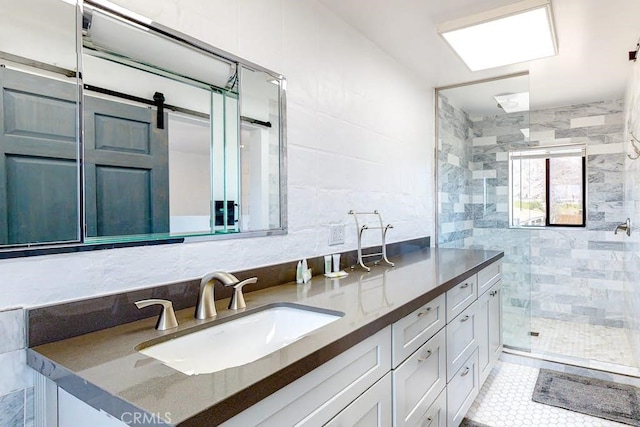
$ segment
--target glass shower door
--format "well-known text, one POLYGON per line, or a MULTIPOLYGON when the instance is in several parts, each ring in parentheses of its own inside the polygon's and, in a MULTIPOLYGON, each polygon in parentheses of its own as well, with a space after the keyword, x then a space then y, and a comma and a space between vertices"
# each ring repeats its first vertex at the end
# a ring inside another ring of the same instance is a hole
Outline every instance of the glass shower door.
POLYGON ((510 227, 510 183, 509 151, 528 146, 529 116, 529 76, 521 75, 438 89, 437 144, 437 242, 438 247, 500 250, 504 252, 503 265, 503 303, 504 345, 526 351, 531 350, 531 230, 510 227))
MULTIPOLYGON (((629 235, 624 234, 623 240, 624 254, 624 277, 623 288, 625 304, 624 311, 624 326, 631 347, 632 359, 635 363, 635 368, 640 368, 640 283, 638 279, 640 275, 640 224, 640 154, 638 150, 640 146, 638 139, 640 135, 640 64, 636 63, 633 66, 633 72, 627 86, 627 96, 625 102, 625 143, 630 145, 625 146, 624 171, 623 177, 624 185, 624 201, 625 213, 630 222, 629 235)), ((624 221, 625 217, 619 220, 624 221)))

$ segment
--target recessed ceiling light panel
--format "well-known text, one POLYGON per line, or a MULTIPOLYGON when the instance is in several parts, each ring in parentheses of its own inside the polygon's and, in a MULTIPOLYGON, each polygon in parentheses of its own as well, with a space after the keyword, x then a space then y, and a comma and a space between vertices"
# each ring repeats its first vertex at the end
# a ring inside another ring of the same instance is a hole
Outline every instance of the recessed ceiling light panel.
POLYGON ((438 27, 438 31, 471 70, 475 71, 528 61, 556 55, 557 48, 551 10, 550 0, 526 0, 469 17, 443 23, 438 27))

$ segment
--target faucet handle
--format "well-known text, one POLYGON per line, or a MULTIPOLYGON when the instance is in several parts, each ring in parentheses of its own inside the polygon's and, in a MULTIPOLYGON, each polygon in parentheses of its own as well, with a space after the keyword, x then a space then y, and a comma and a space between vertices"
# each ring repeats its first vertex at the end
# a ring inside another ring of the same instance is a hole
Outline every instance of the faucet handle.
POLYGON ((248 284, 252 284, 257 282, 257 277, 252 277, 239 282, 238 283, 226 285, 227 286, 233 286, 234 292, 229 303, 228 308, 234 310, 246 308, 246 304, 244 298, 242 290, 243 287, 248 284))
POLYGON ((173 307, 171 301, 162 299, 148 299, 144 300, 136 301, 135 304, 139 310, 140 309, 153 305, 162 305, 162 310, 159 316, 156 324, 155 329, 162 331, 169 329, 176 328, 178 324, 173 307))

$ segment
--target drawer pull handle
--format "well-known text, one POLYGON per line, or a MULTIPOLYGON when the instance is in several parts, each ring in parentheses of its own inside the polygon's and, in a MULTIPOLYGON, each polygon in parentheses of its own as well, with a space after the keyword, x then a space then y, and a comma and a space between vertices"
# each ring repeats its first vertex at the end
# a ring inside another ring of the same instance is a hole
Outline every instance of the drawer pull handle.
POLYGON ((464 322, 468 320, 469 320, 470 316, 468 315, 465 316, 459 321, 464 322))
POLYGON ((490 296, 492 296, 492 297, 497 295, 498 293, 498 291, 492 291, 491 293, 490 291, 490 296))
POLYGON ((461 285, 460 288, 460 289, 464 289, 468 287, 469 287, 469 283, 465 283, 461 285))
POLYGON ((461 374, 461 376, 465 376, 469 373, 470 369, 469 367, 466 367, 464 371, 461 374))
POLYGON ((418 358, 418 362, 420 362, 420 363, 425 361, 432 355, 432 351, 430 350, 428 350, 425 356, 418 358))
POLYGON ((424 427, 428 427, 432 424, 433 420, 433 418, 432 417, 428 417, 425 421, 427 422, 422 426, 424 427))
POLYGON ((432 310, 432 307, 425 307, 427 308, 423 311, 418 313, 417 316, 417 317, 421 317, 428 313, 428 312, 432 310))

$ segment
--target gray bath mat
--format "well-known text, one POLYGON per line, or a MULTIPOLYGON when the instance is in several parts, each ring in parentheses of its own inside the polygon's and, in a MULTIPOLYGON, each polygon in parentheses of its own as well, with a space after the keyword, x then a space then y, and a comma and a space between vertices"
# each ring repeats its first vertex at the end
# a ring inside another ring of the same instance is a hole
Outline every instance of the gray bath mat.
POLYGON ((459 427, 491 427, 485 424, 479 423, 470 419, 466 418, 464 418, 459 427))
POLYGON ((537 380, 532 398, 533 401, 574 411, 597 417, 635 426, 640 426, 640 389, 632 386, 621 384, 548 370, 541 369, 537 380))

